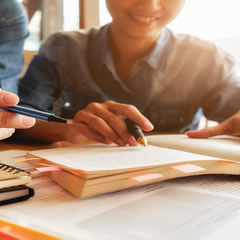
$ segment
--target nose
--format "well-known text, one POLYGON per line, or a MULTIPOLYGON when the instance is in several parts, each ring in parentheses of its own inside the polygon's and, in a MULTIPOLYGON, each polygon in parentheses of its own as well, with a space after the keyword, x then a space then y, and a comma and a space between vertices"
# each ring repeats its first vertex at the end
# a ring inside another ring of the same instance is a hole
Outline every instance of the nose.
POLYGON ((148 1, 152 8, 152 9, 157 10, 160 8, 161 4, 159 3, 162 1, 158 0, 150 0, 148 1))
MULTIPOLYGON (((161 9, 161 1, 163 0, 143 0, 139 1, 139 7, 141 7, 141 8, 146 10, 147 11, 153 12, 158 11, 161 9)), ((170 0, 165 0, 168 1, 170 0)))

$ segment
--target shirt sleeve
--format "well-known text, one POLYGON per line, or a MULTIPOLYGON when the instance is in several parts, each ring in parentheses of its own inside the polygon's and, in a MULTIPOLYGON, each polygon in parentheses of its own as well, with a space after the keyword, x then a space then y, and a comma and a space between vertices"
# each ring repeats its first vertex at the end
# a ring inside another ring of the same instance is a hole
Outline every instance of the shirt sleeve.
POLYGON ((233 58, 228 54, 220 49, 217 49, 216 55, 213 59, 212 65, 208 66, 212 69, 208 77, 210 83, 211 81, 214 83, 212 88, 208 93, 204 101, 203 106, 204 113, 208 119, 220 122, 224 121, 235 113, 240 110, 240 76, 237 70, 237 65, 233 58))
POLYGON ((57 97, 59 88, 60 87, 57 73, 54 68, 47 59, 37 54, 33 59, 30 65, 26 74, 19 82, 19 90, 20 104, 28 105, 32 107, 43 111, 47 111, 51 112, 54 102, 57 97))
POLYGON ((23 70, 24 62, 23 48, 25 39, 28 35, 28 31, 27 27, 28 23, 27 17, 23 7, 20 3, 14 0, 9 0, 7 1, 1 1, 0 12, 0 57, 0 86, 5 90, 17 93, 17 85, 18 79, 23 70))
POLYGON ((19 82, 19 90, 20 104, 27 105, 43 111, 47 111, 52 112, 53 110, 54 103, 59 97, 61 93, 62 89, 62 67, 60 61, 57 59, 63 58, 64 52, 64 45, 62 39, 58 34, 54 34, 42 45, 38 54, 33 58, 25 75, 19 82))

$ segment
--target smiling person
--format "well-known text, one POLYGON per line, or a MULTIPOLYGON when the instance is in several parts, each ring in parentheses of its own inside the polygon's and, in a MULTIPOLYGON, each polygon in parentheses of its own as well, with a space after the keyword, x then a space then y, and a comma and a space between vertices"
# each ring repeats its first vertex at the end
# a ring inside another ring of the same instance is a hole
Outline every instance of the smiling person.
MULTIPOLYGON (((136 141, 127 130, 123 119, 128 118, 134 121, 145 131, 151 131, 153 127, 157 131, 177 131, 182 132, 196 129, 203 112, 210 119, 221 122, 227 119, 239 110, 240 104, 240 82, 235 70, 235 63, 231 57, 213 44, 188 35, 175 33, 166 27, 179 13, 184 4, 184 0, 106 0, 107 6, 112 18, 111 23, 98 29, 90 29, 86 31, 79 31, 53 34, 42 46, 38 54, 33 60, 25 76, 19 84, 21 102, 41 110, 50 111, 65 118, 72 119, 74 124, 65 125, 49 123, 38 121, 35 127, 19 132, 23 136, 48 141, 67 140, 75 143, 84 137, 105 143, 113 142, 121 146, 128 144, 137 145, 136 141)), ((197 132, 190 132, 189 136, 196 136, 197 132)))

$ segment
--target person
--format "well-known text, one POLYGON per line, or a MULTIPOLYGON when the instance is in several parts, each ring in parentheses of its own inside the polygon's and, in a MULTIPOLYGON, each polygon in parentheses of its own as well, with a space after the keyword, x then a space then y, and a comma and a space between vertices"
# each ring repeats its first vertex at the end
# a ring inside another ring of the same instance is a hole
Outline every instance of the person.
POLYGON ((113 142, 121 146, 138 144, 127 130, 124 119, 128 118, 134 121, 145 131, 158 131, 187 132, 189 137, 205 137, 214 135, 212 129, 198 132, 188 131, 197 129, 200 119, 203 114, 209 119, 220 122, 223 130, 215 134, 234 134, 236 131, 228 131, 226 125, 232 124, 232 119, 239 118, 235 125, 239 127, 240 87, 240 81, 236 71, 236 66, 231 56, 211 43, 186 34, 177 34, 166 27, 179 13, 184 6, 185 0, 106 0, 107 7, 112 17, 111 23, 98 29, 53 34, 42 46, 38 54, 33 60, 26 74, 19 84, 20 95, 22 104, 31 106, 44 111, 52 111, 56 114, 72 120, 71 124, 54 124, 38 121, 35 127, 28 130, 20 131, 19 134, 27 138, 33 138, 48 141, 67 140, 73 142, 79 141, 84 137, 108 144, 113 142))
MULTIPOLYGON (((27 128, 32 127, 35 123, 35 119, 28 117, 16 114, 11 113, 6 111, 0 110, 0 140, 2 140, 9 137, 15 132, 15 128, 27 128)), ((4 91, 0 89, 0 108, 8 107, 16 105, 19 101, 19 100, 18 96, 12 93, 4 91)))
POLYGON ((0 87, 3 89, 17 94, 18 90, 17 89, 18 84, 17 84, 19 77, 22 72, 24 64, 24 56, 23 52, 24 42, 28 34, 28 23, 26 14, 23 6, 16 0, 1 0, 0 9, 0 87))
MULTIPOLYGON (((17 92, 17 82, 20 75, 22 71, 24 62, 23 53, 23 49, 24 41, 28 34, 27 25, 27 19, 23 8, 20 3, 15 0, 1 0, 0 9, 0 88, 0 108, 2 108, 16 105, 19 101, 18 96, 10 92, 17 92)), ((2 110, 0 110, 0 140, 2 140, 9 137, 15 132, 15 128, 27 128, 33 126, 35 123, 35 119, 15 114, 2 110)))

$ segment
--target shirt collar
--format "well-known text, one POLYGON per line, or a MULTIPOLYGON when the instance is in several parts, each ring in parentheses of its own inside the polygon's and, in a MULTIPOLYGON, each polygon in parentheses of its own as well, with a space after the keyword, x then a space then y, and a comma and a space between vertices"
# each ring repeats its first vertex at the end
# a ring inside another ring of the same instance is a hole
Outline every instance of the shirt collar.
POLYGON ((162 60, 163 54, 164 56, 164 51, 166 50, 167 42, 168 44, 169 36, 168 31, 164 28, 161 33, 152 51, 145 56, 142 60, 144 61, 150 66, 154 69, 160 68, 158 67, 161 66, 162 60))
POLYGON ((97 54, 96 55, 96 71, 99 72, 102 70, 103 65, 105 65, 109 67, 109 68, 113 68, 113 62, 110 49, 108 43, 108 39, 109 25, 111 24, 107 24, 101 28, 99 34, 96 39, 96 46, 98 46, 96 49, 97 54))
MULTIPOLYGON (((97 57, 96 62, 96 71, 99 72, 101 71, 103 66, 106 65, 111 72, 114 71, 114 65, 111 51, 108 42, 108 38, 109 28, 110 24, 108 24, 103 27, 100 30, 99 34, 96 39, 96 46, 98 46, 96 49, 97 52, 96 57, 97 57)), ((152 51, 146 55, 146 56, 139 60, 139 61, 143 60, 144 61, 151 67, 156 70, 160 65, 161 67, 161 61, 164 54, 164 50, 165 50, 168 43, 169 37, 168 31, 164 28, 161 33, 152 51)))

